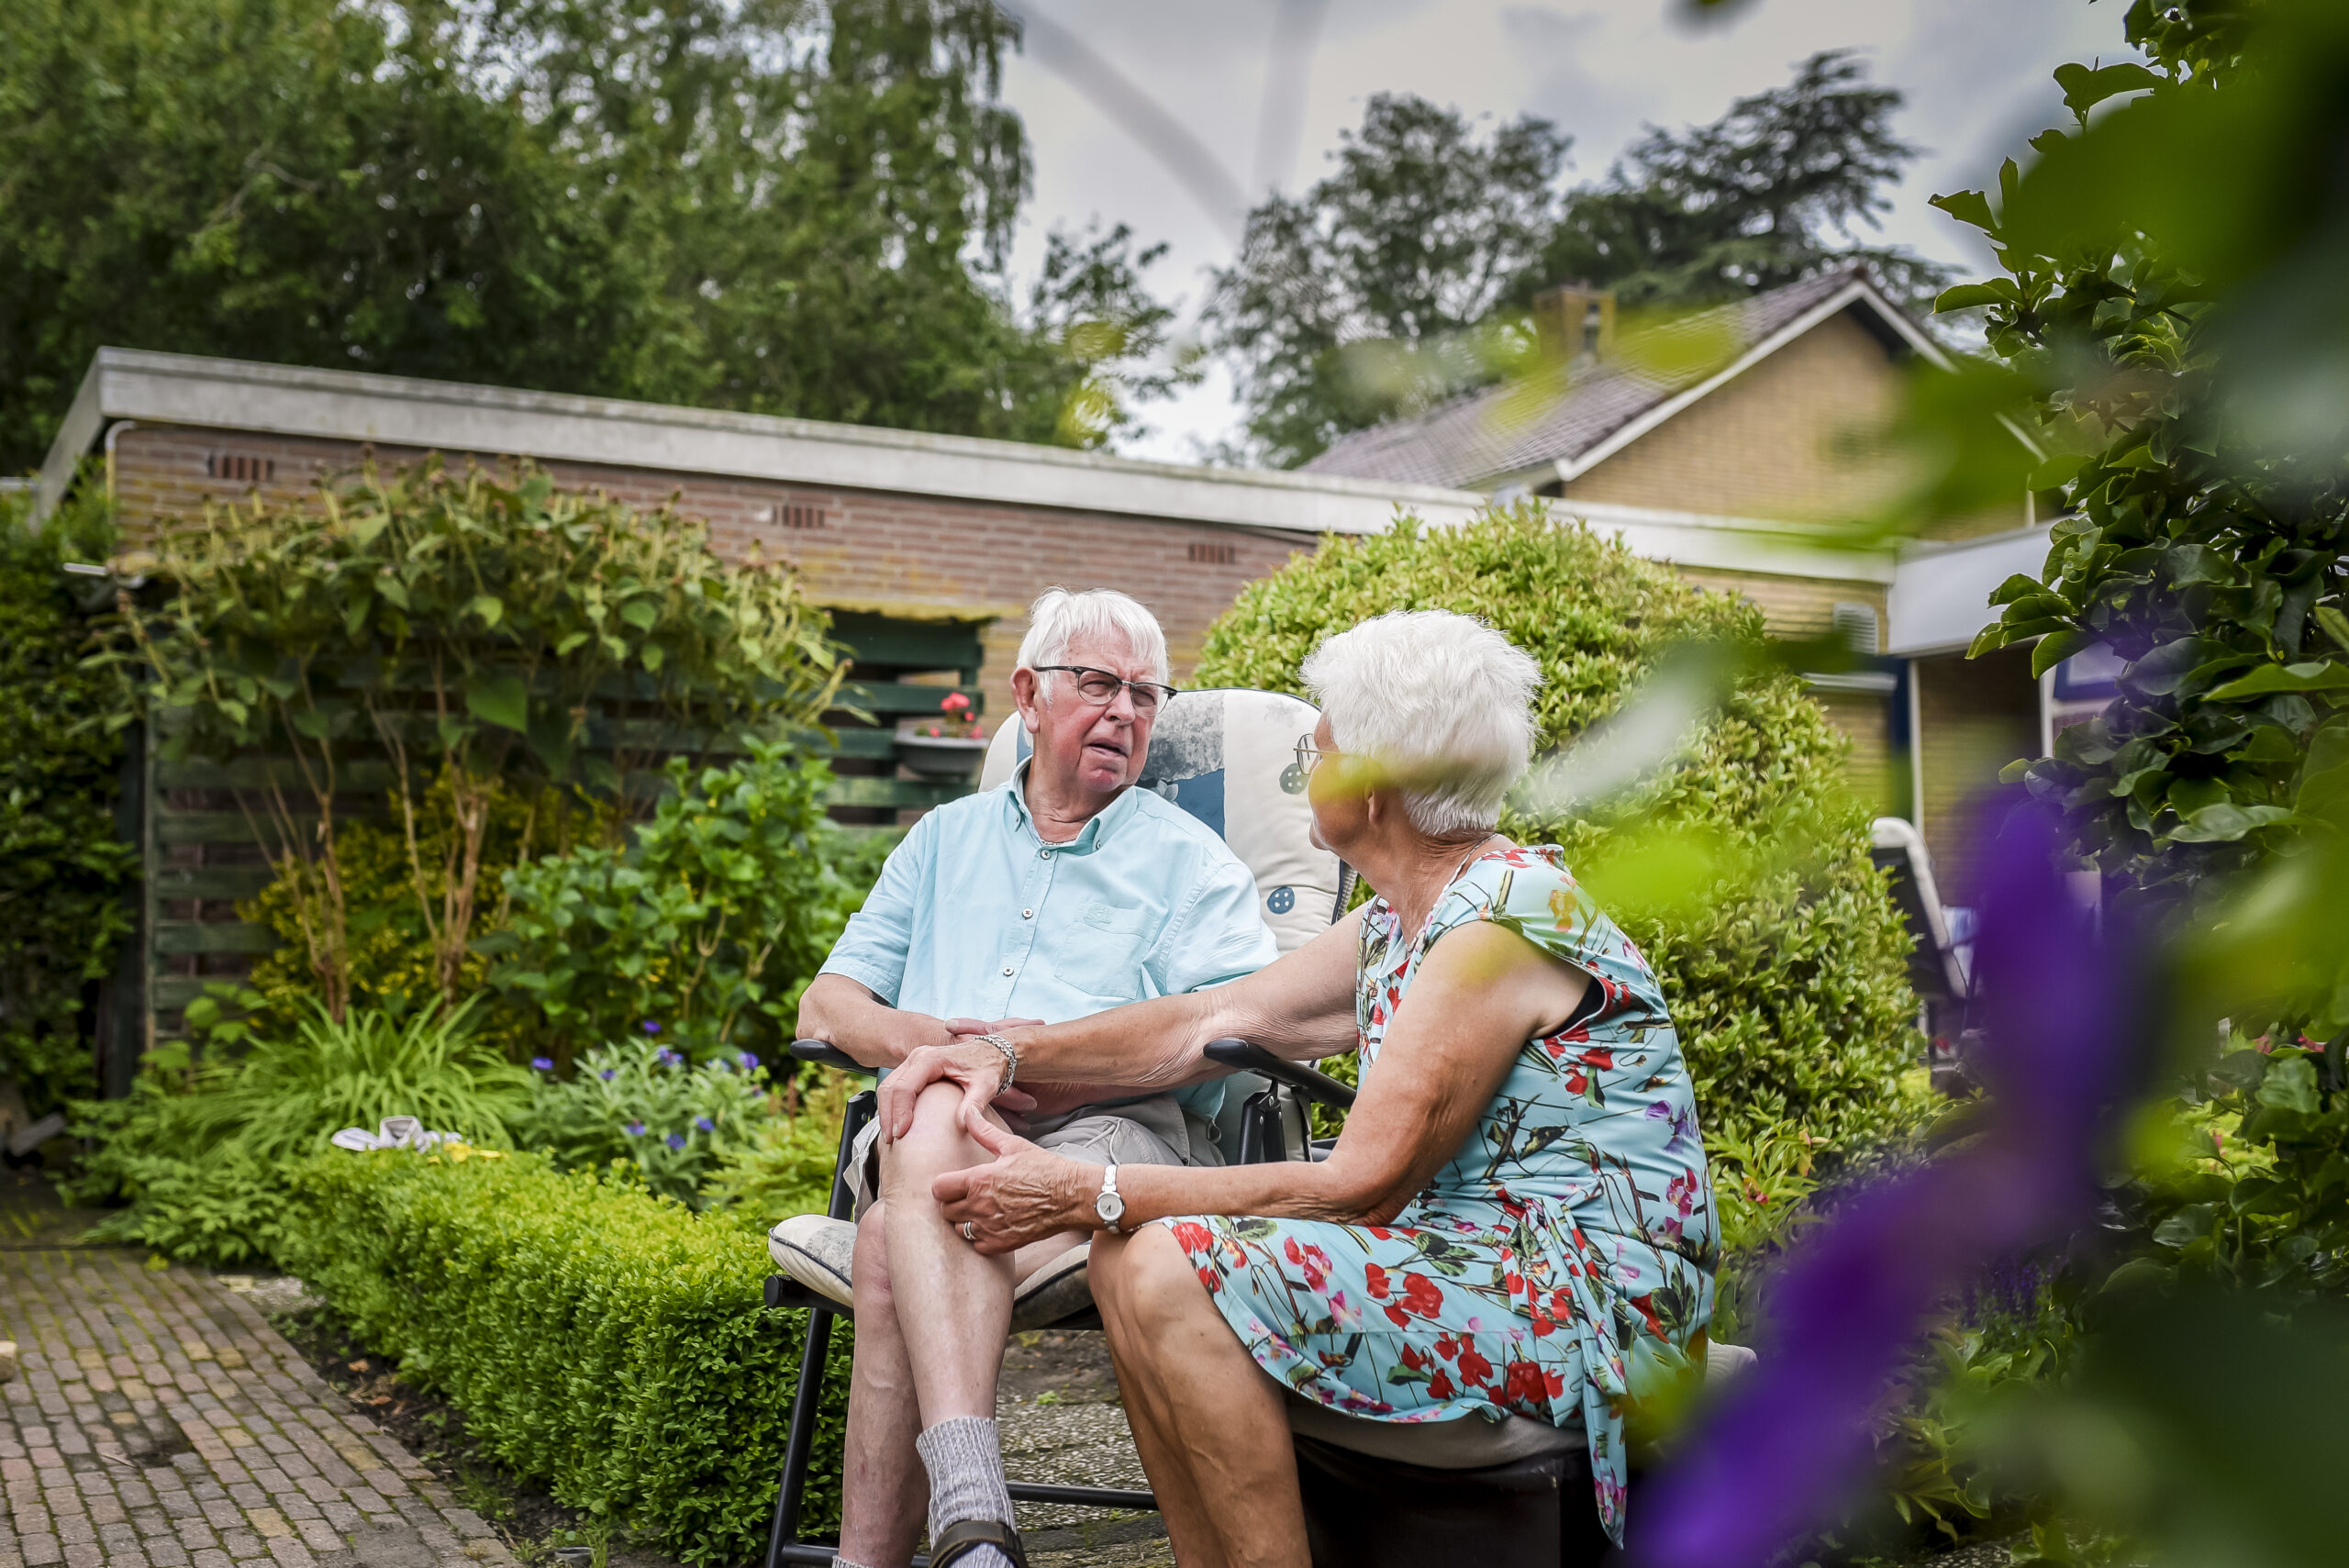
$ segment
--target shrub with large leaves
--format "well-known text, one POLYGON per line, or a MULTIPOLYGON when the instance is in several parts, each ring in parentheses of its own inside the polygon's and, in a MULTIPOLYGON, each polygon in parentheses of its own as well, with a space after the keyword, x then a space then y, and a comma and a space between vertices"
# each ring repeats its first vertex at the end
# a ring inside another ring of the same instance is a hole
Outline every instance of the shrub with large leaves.
MULTIPOLYGON (((1848 745, 1791 675, 1767 671, 1739 680, 1678 764, 1627 798, 1572 815, 1512 807, 1502 828, 1523 841, 1555 841, 1659 973, 1696 1073, 1706 1124, 1744 1139, 1781 1123, 1848 1147, 1899 1127, 1917 1105, 1902 1078, 1920 1050, 1905 963, 1909 943, 1868 852, 1865 812, 1842 786, 1848 745)), ((1297 667, 1320 639, 1388 609, 1441 608, 1481 617, 1541 661, 1545 682, 1537 705, 1542 745, 1559 746, 1610 716, 1674 649, 1690 644, 1754 644, 1763 636, 1760 612, 1738 598, 1704 591, 1585 529, 1520 506, 1440 533, 1406 522, 1377 537, 1334 540, 1246 590, 1207 636, 1197 682, 1301 692, 1297 667)))
POLYGON ((273 750, 285 761, 247 792, 246 804, 295 906, 322 998, 338 1018, 349 1000, 350 909, 333 835, 340 795, 358 787, 356 762, 387 763, 417 907, 428 929, 442 996, 459 1000, 495 802, 580 787, 616 794, 657 758, 724 730, 807 724, 825 708, 841 673, 822 613, 807 606, 787 569, 721 561, 701 525, 664 506, 644 515, 606 495, 565 491, 526 464, 507 479, 475 469, 452 474, 435 457, 388 478, 370 470, 348 484, 327 482, 304 505, 214 506, 120 561, 161 583, 160 604, 126 599, 118 658, 139 673, 141 696, 168 718, 165 753, 220 759, 273 750), (449 833, 417 820, 433 791, 446 792, 449 833))

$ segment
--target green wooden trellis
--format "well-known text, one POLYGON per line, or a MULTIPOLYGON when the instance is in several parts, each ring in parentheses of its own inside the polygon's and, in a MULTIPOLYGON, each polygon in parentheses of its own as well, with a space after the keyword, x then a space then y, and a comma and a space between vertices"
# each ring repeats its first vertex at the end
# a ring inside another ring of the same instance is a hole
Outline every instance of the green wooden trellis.
MULTIPOLYGON (((233 905, 258 895, 273 877, 235 792, 262 784, 269 759, 257 755, 219 762, 161 760, 158 733, 171 723, 166 713, 132 730, 124 765, 121 828, 139 846, 142 869, 136 934, 103 993, 98 1028, 104 1093, 127 1094, 139 1057, 152 1042, 178 1032, 178 1015, 212 981, 233 979, 278 944, 271 929, 239 919, 233 905)), ((934 716, 949 691, 961 691, 980 712, 985 698, 977 687, 984 619, 912 620, 868 611, 835 611, 833 635, 851 651, 852 676, 809 745, 837 770, 829 802, 833 816, 854 827, 885 827, 904 809, 926 809, 968 793, 968 786, 897 777, 893 730, 900 721, 934 716)), ((727 756, 722 745, 640 718, 591 720, 591 732, 625 736, 631 749, 727 756)), ((389 762, 357 756, 339 765, 339 812, 362 820, 395 781, 389 762)))

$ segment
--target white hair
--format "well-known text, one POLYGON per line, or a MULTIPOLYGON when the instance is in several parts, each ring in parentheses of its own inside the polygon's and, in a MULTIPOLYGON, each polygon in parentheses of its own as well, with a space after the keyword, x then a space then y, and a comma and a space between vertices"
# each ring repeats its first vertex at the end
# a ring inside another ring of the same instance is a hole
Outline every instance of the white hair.
POLYGON ((1038 597, 1029 610, 1030 626, 1018 652, 1016 667, 1029 669, 1068 662, 1069 647, 1081 636, 1114 634, 1124 638, 1133 656, 1148 663, 1154 681, 1170 684, 1166 640, 1160 624, 1149 609, 1125 594, 1108 588, 1073 592, 1055 586, 1038 597))
POLYGON ((1542 680, 1538 662, 1480 619, 1447 611, 1391 611, 1327 639, 1305 661, 1300 673, 1328 718, 1336 749, 1370 759, 1402 780, 1402 799, 1409 820, 1423 834, 1444 835, 1494 828, 1506 791, 1529 763, 1535 732, 1531 703, 1542 680))

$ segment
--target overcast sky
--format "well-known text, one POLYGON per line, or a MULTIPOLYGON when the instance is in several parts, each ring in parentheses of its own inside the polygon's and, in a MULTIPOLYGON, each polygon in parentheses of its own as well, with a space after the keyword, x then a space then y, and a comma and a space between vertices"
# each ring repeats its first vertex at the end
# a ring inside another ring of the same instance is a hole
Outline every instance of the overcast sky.
MULTIPOLYGON (((1211 268, 1230 262, 1243 206, 1272 187, 1294 194, 1319 177, 1341 130, 1356 126, 1371 93, 1405 90, 1496 120, 1535 112, 1574 138, 1572 179, 1597 178, 1649 121, 1676 128, 1716 118, 1734 97, 1784 82, 1793 63, 1818 49, 1855 45, 1866 52, 1874 77, 1908 95, 1895 128, 1927 150, 1897 195, 1883 238, 1975 269, 1987 266, 1987 251, 1925 202, 1930 194, 1992 183, 1998 160, 2064 113, 2048 72, 2064 60, 2123 57, 2121 0, 1757 0, 1723 19, 1690 25, 1672 0, 1504 4, 1497 0, 1329 0, 1309 40, 1297 24, 1318 7, 1302 0, 1008 0, 1030 24, 1027 50, 1008 63, 1006 93, 1031 138, 1036 180, 1017 259, 1029 276, 1050 227, 1122 222, 1171 250, 1148 277, 1193 320, 1211 268), (1180 129, 1152 133, 1147 122, 1162 114, 1180 129)), ((1145 411, 1152 429, 1120 445, 1129 454, 1186 462, 1238 426, 1230 381, 1218 372, 1200 388, 1145 411)))

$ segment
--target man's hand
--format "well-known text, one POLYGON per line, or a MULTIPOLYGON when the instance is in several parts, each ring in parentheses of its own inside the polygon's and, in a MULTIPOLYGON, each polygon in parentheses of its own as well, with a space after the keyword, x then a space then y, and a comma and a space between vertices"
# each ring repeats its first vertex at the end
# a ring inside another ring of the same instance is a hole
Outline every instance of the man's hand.
POLYGON ((1002 1052, 990 1042, 972 1037, 959 1037, 951 1044, 938 1047, 925 1046, 912 1051, 880 1083, 877 1118, 884 1138, 892 1141, 906 1135, 913 1126, 916 1105, 923 1090, 941 1080, 962 1084, 964 1095, 957 1116, 966 1129, 985 1121, 985 1108, 1004 1094, 1003 1082, 1008 1065, 1002 1052))
POLYGON ((1093 1205, 1100 1186, 1099 1168, 1054 1155, 979 1117, 965 1123, 973 1138, 996 1158, 989 1164, 944 1173, 934 1179, 932 1193, 948 1222, 958 1230, 969 1222, 974 1247, 983 1256, 1006 1255, 1030 1242, 1072 1229, 1091 1228, 1097 1218, 1093 1205))

